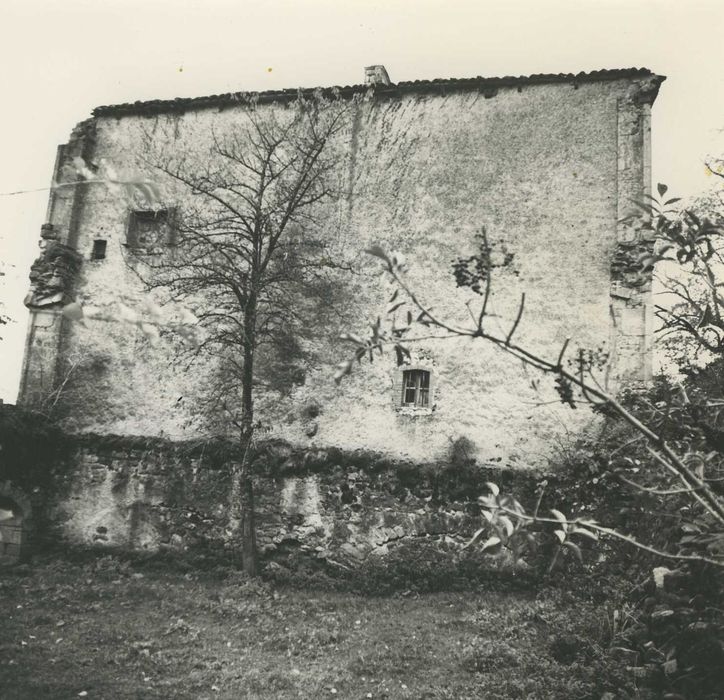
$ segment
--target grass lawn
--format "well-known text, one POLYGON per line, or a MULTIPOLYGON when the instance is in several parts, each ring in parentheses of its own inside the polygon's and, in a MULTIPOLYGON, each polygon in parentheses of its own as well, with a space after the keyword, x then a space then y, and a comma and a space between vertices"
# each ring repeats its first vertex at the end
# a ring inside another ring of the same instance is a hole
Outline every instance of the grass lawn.
POLYGON ((606 689, 605 655, 595 641, 605 636, 606 613, 588 604, 552 591, 528 594, 496 592, 445 593, 376 598, 340 593, 284 589, 249 581, 239 574, 175 573, 105 557, 82 563, 55 558, 0 571, 0 699, 31 699, 211 698, 361 698, 531 698, 599 698, 606 689))

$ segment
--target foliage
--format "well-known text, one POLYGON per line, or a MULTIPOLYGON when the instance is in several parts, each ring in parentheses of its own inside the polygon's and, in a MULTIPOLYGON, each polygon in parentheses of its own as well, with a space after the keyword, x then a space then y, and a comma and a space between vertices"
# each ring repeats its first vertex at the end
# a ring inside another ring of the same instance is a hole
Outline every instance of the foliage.
POLYGON ((344 586, 357 593, 376 596, 396 594, 427 593, 456 590, 473 590, 478 589, 520 591, 529 590, 537 577, 536 572, 528 568, 520 567, 509 561, 495 561, 476 552, 466 553, 461 557, 457 546, 446 544, 444 540, 423 539, 396 545, 386 555, 370 557, 346 579, 344 586))
MULTIPOLYGON (((482 524, 468 544, 488 553, 508 549, 517 561, 540 549, 542 535, 555 538, 548 571, 553 574, 562 556, 569 555, 584 563, 583 541, 598 545, 600 540, 625 542, 647 555, 673 562, 702 585, 720 584, 724 573, 724 495, 722 487, 724 432, 720 423, 721 399, 707 384, 702 373, 690 370, 691 388, 658 382, 652 392, 616 397, 604 390, 607 358, 600 348, 594 352, 581 351, 567 360, 568 340, 554 360, 516 342, 515 334, 525 309, 525 296, 521 297, 515 318, 509 322, 508 331, 491 330, 489 304, 495 267, 484 231, 479 255, 452 264, 456 284, 466 286, 483 298, 477 310, 468 305, 471 325, 457 325, 437 315, 407 283, 405 262, 376 246, 366 252, 380 260, 396 288, 390 301, 408 320, 401 328, 395 318, 375 321, 367 338, 347 334, 342 338, 355 346, 353 357, 339 365, 338 381, 350 372, 354 363, 392 346, 401 365, 415 340, 413 328, 416 324, 445 333, 448 337, 475 339, 493 344, 511 357, 552 376, 561 401, 573 408, 585 403, 606 417, 617 433, 612 442, 596 446, 584 463, 589 465, 592 480, 612 479, 637 494, 638 512, 644 514, 643 523, 651 524, 649 513, 664 511, 675 515, 674 521, 652 532, 629 520, 627 534, 617 527, 622 519, 614 515, 602 524, 586 512, 576 515, 557 503, 541 512, 542 488, 534 506, 526 506, 511 493, 502 492, 496 483, 488 483, 489 493, 480 497, 482 524)), ((686 335, 700 347, 718 355, 724 347, 721 292, 720 225, 685 209, 681 214, 667 208, 679 200, 653 198, 641 207, 646 217, 642 223, 658 241, 653 254, 646 253, 638 260, 639 282, 646 283, 655 264, 669 261, 694 279, 673 284, 684 303, 670 310, 656 308, 667 332, 686 335)), ((681 610, 656 607, 650 616, 630 626, 640 646, 635 652, 648 663, 635 671, 642 681, 663 690, 683 691, 690 697, 706 697, 721 679, 717 671, 724 630, 707 610, 719 609, 721 592, 697 615, 689 608, 701 593, 693 583, 679 601, 681 610), (699 655, 689 653, 701 630, 706 630, 699 655)), ((721 362, 707 372, 721 385, 721 362)), ((580 506, 565 489, 562 498, 580 506)), ((668 188, 659 185, 659 197, 664 197, 668 188)))
POLYGON ((722 203, 712 208, 710 202, 695 202, 690 206, 679 208, 672 206, 681 201, 679 197, 665 198, 668 187, 658 184, 658 197, 651 196, 647 202, 637 204, 645 214, 639 225, 656 241, 653 252, 644 254, 640 261, 641 274, 645 275, 656 269, 664 290, 662 295, 668 303, 655 304, 655 312, 661 324, 658 332, 668 341, 667 346, 678 362, 684 365, 703 351, 715 356, 724 354, 724 297, 721 291, 724 285, 724 210, 722 203))
POLYGON ((665 567, 656 567, 634 599, 635 606, 628 608, 626 624, 613 631, 611 642, 612 652, 615 656, 626 658, 634 673, 639 676, 644 684, 664 696, 669 693, 678 698, 719 698, 724 684, 724 617, 721 610, 723 577, 717 572, 708 572, 691 567, 671 570, 665 567))
POLYGON ((371 334, 366 338, 346 334, 343 338, 355 346, 354 356, 339 365, 337 381, 350 372, 354 361, 368 356, 371 362, 375 354, 388 346, 394 347, 400 364, 409 353, 407 346, 415 340, 411 332, 415 323, 443 331, 450 337, 478 339, 492 344, 513 357, 553 377, 562 401, 574 407, 578 403, 587 403, 597 410, 622 421, 633 429, 646 449, 646 469, 642 470, 641 480, 623 477, 629 485, 641 492, 665 497, 679 495, 686 499, 697 536, 681 542, 675 551, 662 551, 587 518, 569 518, 558 509, 551 512, 552 517, 540 517, 536 509, 529 514, 517 500, 496 492, 498 487, 493 484, 492 503, 484 497, 483 503, 488 522, 481 530, 481 535, 491 527, 495 531, 484 541, 489 547, 506 544, 517 550, 526 537, 529 524, 544 523, 560 525, 553 532, 561 548, 579 556, 579 545, 570 537, 574 534, 592 539, 605 534, 664 557, 686 561, 700 561, 724 568, 724 554, 719 549, 724 527, 724 501, 717 489, 718 459, 712 454, 701 453, 695 443, 683 443, 673 448, 661 433, 656 432, 656 422, 649 424, 607 391, 597 375, 607 360, 600 352, 588 353, 581 349, 569 362, 565 359, 568 341, 563 344, 556 360, 546 358, 515 342, 515 333, 525 308, 525 295, 521 297, 517 313, 507 333, 488 329, 488 303, 492 293, 493 268, 486 237, 482 232, 483 245, 479 257, 481 264, 488 261, 483 278, 472 276, 465 281, 482 289, 481 281, 485 281, 485 291, 478 312, 469 308, 472 325, 457 326, 437 316, 405 281, 405 262, 396 254, 389 255, 377 246, 367 252, 382 261, 386 271, 397 287, 390 301, 395 301, 394 310, 406 307, 407 325, 397 327, 395 318, 388 324, 378 318, 371 326, 371 334))
MULTIPOLYGON (((676 566, 662 565, 659 557, 649 552, 615 547, 605 537, 580 551, 581 567, 578 554, 569 557, 571 562, 555 561, 556 553, 566 551, 558 542, 545 553, 555 585, 609 606, 609 631, 604 642, 612 657, 627 664, 626 674, 636 676, 638 684, 649 688, 660 697, 717 698, 724 683, 721 669, 724 638, 724 573, 711 565, 685 561, 676 566)), ((560 529, 555 520, 563 521, 561 511, 573 514, 565 522, 594 523, 600 522, 664 551, 710 551, 717 539, 697 521, 684 494, 642 493, 627 482, 645 472, 650 456, 632 428, 611 419, 597 439, 584 438, 560 458, 555 482, 548 487, 555 489, 558 518, 539 518, 537 522, 525 521, 510 532, 511 519, 499 522, 487 532, 497 533, 502 543, 514 547, 522 532, 560 529)), ((708 440, 701 428, 701 414, 690 404, 681 402, 682 390, 689 398, 704 395, 709 387, 716 392, 717 382, 708 382, 709 376, 719 376, 718 361, 680 387, 660 377, 648 392, 630 392, 621 398, 627 407, 646 417, 662 436, 683 451, 708 440)), ((497 505, 510 508, 514 498, 483 498, 492 515, 497 505)), ((531 562, 529 549, 520 553, 531 562)), ((586 543, 590 538, 584 535, 579 541, 586 543)), ((543 550, 542 539, 534 543, 543 550)))
POLYGON ((59 430, 41 413, 12 405, 0 404, 0 480, 9 480, 29 494, 47 489, 52 483, 53 476, 51 467, 63 454, 67 444, 59 430))
POLYGON ((537 549, 538 542, 532 530, 533 526, 542 523, 555 525, 550 529, 558 542, 548 570, 550 574, 561 556, 570 551, 582 564, 583 558, 579 543, 581 538, 597 541, 599 526, 589 518, 570 519, 558 509, 551 509, 552 518, 545 518, 538 515, 538 510, 543 493, 541 489, 535 510, 529 516, 521 504, 510 495, 502 495, 496 483, 488 482, 490 494, 478 498, 481 508, 481 512, 486 524, 477 531, 466 547, 473 545, 485 535, 487 537, 481 547, 482 551, 503 547, 510 549, 516 562, 528 551, 537 549))
POLYGON ((47 506, 65 487, 62 478, 70 448, 69 441, 43 413, 8 404, 0 404, 0 482, 7 481, 29 499, 33 512, 32 540, 35 547, 54 544, 54 538, 48 536, 52 526, 47 506))

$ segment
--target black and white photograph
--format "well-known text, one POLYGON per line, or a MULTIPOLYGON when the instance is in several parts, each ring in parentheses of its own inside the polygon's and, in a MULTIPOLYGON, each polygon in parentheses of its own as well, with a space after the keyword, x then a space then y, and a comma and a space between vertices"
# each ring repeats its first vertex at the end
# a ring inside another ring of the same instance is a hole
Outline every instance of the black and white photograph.
POLYGON ((724 4, 716 0, 4 0, 0 9, 0 147, 0 700, 724 700, 724 4))

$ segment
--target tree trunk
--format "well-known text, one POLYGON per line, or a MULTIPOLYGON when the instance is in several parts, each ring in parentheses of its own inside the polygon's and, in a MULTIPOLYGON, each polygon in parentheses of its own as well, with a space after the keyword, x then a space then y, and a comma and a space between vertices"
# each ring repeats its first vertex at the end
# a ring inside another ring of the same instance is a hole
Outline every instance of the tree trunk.
POLYGON ((251 459, 251 446, 254 429, 253 378, 254 356, 256 336, 256 295, 250 292, 245 309, 244 320, 244 360, 242 380, 242 420, 240 442, 242 459, 239 474, 239 492, 241 512, 241 549, 243 570, 250 576, 255 578, 258 574, 258 555, 256 545, 256 536, 251 459))
POLYGON ((253 483, 249 460, 251 433, 247 435, 242 434, 242 462, 238 477, 239 481, 239 491, 241 515, 240 531, 241 543, 241 558, 243 569, 248 576, 255 577, 259 575, 258 558, 256 542, 256 534, 254 504, 253 483))

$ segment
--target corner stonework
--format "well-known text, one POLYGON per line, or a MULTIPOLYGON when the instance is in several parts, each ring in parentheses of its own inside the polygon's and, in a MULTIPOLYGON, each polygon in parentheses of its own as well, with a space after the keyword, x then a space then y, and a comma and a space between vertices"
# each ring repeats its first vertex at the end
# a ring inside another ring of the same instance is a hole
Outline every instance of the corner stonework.
POLYGON ((83 176, 79 174, 79 163, 90 163, 95 142, 95 121, 88 120, 76 126, 67 144, 59 146, 55 164, 46 224, 41 225, 39 256, 31 267, 29 292, 24 301, 30 313, 18 401, 21 405, 38 407, 47 399, 56 386, 65 323, 61 312, 64 305, 73 300, 75 283, 82 266, 82 257, 76 250, 78 223, 81 215, 85 194, 82 186, 83 176))
POLYGON ((651 192, 651 136, 650 111, 661 81, 658 75, 635 82, 617 103, 616 234, 616 244, 611 261, 611 286, 610 290, 612 369, 610 380, 612 390, 649 380, 652 375, 652 341, 653 323, 651 292, 651 272, 642 277, 638 261, 641 255, 653 251, 653 239, 641 220, 641 214, 635 203, 644 201, 651 192))

